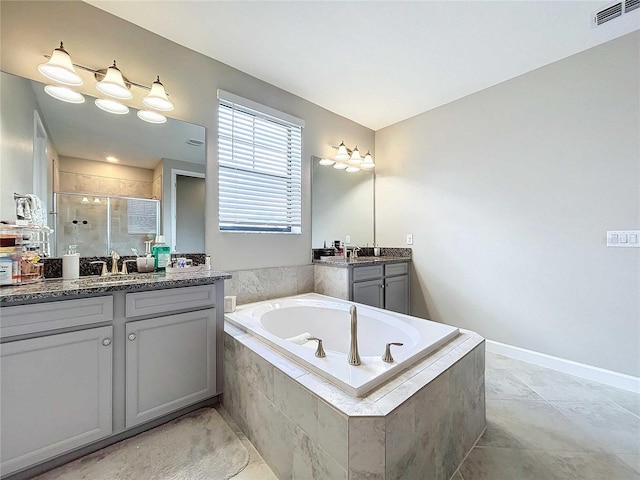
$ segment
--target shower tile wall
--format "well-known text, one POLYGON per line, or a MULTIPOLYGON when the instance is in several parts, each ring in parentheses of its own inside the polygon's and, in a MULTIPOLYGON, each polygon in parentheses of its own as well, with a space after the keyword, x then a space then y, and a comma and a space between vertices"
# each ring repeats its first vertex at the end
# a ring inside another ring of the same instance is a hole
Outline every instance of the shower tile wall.
POLYGON ((153 194, 153 182, 121 178, 115 178, 84 174, 72 172, 60 171, 59 182, 59 191, 69 193, 89 193, 97 195, 116 196, 122 196, 140 198, 152 198, 153 194))

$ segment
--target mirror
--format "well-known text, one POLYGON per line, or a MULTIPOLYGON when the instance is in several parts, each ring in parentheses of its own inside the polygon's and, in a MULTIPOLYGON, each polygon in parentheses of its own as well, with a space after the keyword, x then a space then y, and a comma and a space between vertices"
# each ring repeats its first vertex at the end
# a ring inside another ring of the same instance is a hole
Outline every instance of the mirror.
POLYGON ((204 252, 204 179, 206 156, 204 127, 168 118, 165 124, 151 124, 138 119, 135 108, 125 115, 110 114, 97 108, 92 97, 85 95, 85 102, 80 104, 63 102, 48 95, 42 83, 2 72, 0 79, 2 98, 2 119, 1 166, 2 196, 0 202, 3 220, 15 220, 14 192, 22 194, 34 193, 42 199, 49 213, 49 226, 55 230, 59 240, 52 250, 54 256, 62 255, 78 230, 79 209, 61 209, 54 203, 54 192, 76 194, 79 205, 87 197, 95 211, 94 200, 113 197, 112 205, 119 205, 122 215, 116 222, 129 222, 127 226, 119 225, 117 241, 86 242, 85 250, 79 250, 82 256, 108 255, 110 246, 123 255, 131 255, 128 243, 144 252, 143 240, 155 235, 152 218, 139 218, 140 211, 153 211, 153 202, 144 203, 120 200, 156 199, 160 201, 160 231, 174 251, 185 253, 204 252), (117 157, 117 163, 108 163, 107 156, 117 157), (140 221, 146 225, 145 233, 141 233, 140 221), (136 212, 125 209, 136 205, 136 212))
POLYGON ((356 245, 362 247, 367 245, 371 246, 375 243, 374 230, 374 190, 375 174, 370 171, 363 170, 353 173, 349 173, 319 164, 320 157, 312 156, 312 248, 323 248, 324 244, 330 247, 334 240, 345 241, 346 235, 350 236, 350 245, 356 245))

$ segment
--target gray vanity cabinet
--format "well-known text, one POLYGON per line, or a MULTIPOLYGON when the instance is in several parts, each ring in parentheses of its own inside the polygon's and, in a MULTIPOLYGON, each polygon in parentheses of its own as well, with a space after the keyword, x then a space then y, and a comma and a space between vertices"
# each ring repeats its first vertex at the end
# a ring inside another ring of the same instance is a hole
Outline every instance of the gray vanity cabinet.
POLYGON ((112 434, 112 325, 94 328, 4 343, 0 346, 1 354, 1 389, 0 393, 1 411, 1 472, 7 474, 112 434))
POLYGON ((408 262, 400 262, 381 265, 367 266, 353 266, 351 273, 351 300, 356 302, 405 314, 409 314, 409 287, 410 289, 408 262))
POLYGON ((151 312, 158 308, 158 303, 171 302, 172 306, 159 306, 167 313, 186 302, 208 304, 209 308, 190 312, 165 315, 126 323, 126 429, 216 395, 216 314, 213 305, 215 291, 213 286, 177 289, 169 291, 135 293, 127 295, 127 315, 143 312, 151 312), (152 297, 162 295, 163 300, 152 297))

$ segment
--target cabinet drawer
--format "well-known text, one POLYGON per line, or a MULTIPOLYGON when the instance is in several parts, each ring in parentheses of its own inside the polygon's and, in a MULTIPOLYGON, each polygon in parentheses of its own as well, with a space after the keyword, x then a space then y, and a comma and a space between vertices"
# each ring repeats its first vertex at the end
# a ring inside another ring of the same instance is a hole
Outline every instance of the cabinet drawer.
POLYGON ((111 321, 113 317, 113 300, 112 296, 97 297, 71 300, 66 300, 26 305, 3 307, 0 312, 2 319, 0 326, 0 337, 6 337, 89 324, 94 323, 111 321))
POLYGON ((380 278, 383 276, 383 265, 376 265, 372 266, 353 267, 352 279, 354 282, 373 279, 380 278))
POLYGON ((385 265, 385 276, 389 276, 404 275, 408 273, 408 265, 410 264, 406 263, 401 263, 389 264, 385 265))
POLYGON ((176 288, 144 292, 130 293, 126 294, 126 318, 150 315, 167 314, 182 310, 213 306, 215 301, 215 285, 200 286, 176 288))

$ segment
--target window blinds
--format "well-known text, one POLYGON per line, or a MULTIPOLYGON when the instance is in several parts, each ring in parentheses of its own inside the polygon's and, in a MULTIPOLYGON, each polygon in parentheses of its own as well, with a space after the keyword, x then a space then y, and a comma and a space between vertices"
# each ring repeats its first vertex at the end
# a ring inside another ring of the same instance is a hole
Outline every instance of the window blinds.
POLYGON ((275 232, 301 233, 301 131, 304 121, 221 90, 218 92, 219 102, 219 225, 220 231, 275 232))

